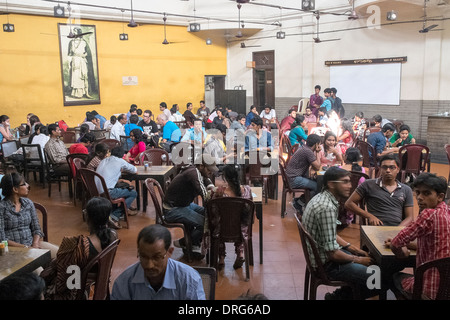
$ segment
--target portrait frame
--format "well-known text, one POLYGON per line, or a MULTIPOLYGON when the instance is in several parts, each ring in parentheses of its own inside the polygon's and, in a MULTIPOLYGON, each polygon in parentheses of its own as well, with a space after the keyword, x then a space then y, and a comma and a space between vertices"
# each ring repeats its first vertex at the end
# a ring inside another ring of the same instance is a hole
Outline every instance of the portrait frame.
POLYGON ((58 23, 58 31, 60 54, 62 90, 63 94, 64 106, 89 105, 101 103, 100 94, 98 64, 96 35, 96 25, 79 25, 58 23), (69 34, 73 34, 75 38, 68 38, 69 34))

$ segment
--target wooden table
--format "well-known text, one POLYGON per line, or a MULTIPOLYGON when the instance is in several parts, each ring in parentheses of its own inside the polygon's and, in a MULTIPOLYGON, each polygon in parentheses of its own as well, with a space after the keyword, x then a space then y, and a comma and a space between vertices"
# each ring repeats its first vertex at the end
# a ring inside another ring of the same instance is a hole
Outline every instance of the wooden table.
POLYGON ((12 275, 17 275, 29 273, 35 270, 40 267, 46 267, 50 263, 51 259, 50 250, 44 249, 27 248, 19 247, 9 247, 9 252, 2 256, 0 256, 0 280, 12 275))
POLYGON ((401 226, 371 226, 363 225, 360 229, 360 244, 362 249, 367 248, 370 254, 375 260, 381 271, 381 283, 380 300, 386 300, 386 293, 388 288, 385 286, 387 282, 387 277, 393 275, 389 274, 383 277, 383 270, 389 267, 396 266, 406 268, 411 267, 415 268, 416 256, 416 252, 412 249, 410 256, 405 259, 400 259, 396 257, 390 248, 385 247, 384 241, 389 238, 393 238, 404 228, 401 226))
POLYGON ((256 216, 259 222, 259 239, 260 259, 260 264, 264 263, 263 262, 263 212, 262 191, 262 187, 251 187, 251 188, 253 199, 252 199, 255 205, 256 216))
MULTIPOLYGON (((147 168, 146 170, 144 166, 136 166, 137 170, 136 174, 125 173, 121 176, 124 179, 136 181, 137 201, 137 205, 138 211, 140 208, 140 181, 143 181, 148 178, 152 178, 156 180, 161 186, 164 192, 166 191, 166 183, 169 179, 174 177, 176 173, 175 166, 167 165, 169 166, 152 166, 147 168)), ((147 190, 145 184, 143 184, 143 208, 145 211, 147 204, 147 190)))

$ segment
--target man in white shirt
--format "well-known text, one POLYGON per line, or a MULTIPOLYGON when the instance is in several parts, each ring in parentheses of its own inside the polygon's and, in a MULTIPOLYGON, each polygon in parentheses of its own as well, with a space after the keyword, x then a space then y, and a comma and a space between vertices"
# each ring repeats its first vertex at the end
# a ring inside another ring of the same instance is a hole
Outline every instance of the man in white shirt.
POLYGON ((275 109, 271 109, 273 108, 269 106, 267 104, 262 112, 261 112, 260 116, 263 120, 264 118, 270 120, 271 122, 275 121, 276 117, 276 114, 275 109))
POLYGON ((127 118, 125 114, 120 114, 118 117, 116 122, 111 129, 110 134, 110 139, 114 139, 120 141, 120 135, 125 136, 125 131, 124 126, 127 122, 127 118))
MULTIPOLYGON (((116 187, 117 183, 118 183, 123 171, 131 173, 137 173, 137 168, 123 159, 124 152, 123 147, 119 146, 113 148, 111 151, 111 156, 102 160, 96 170, 97 173, 101 175, 104 179, 109 192, 112 199, 125 198, 125 202, 128 210, 129 210, 128 215, 134 215, 138 213, 134 210, 130 210, 132 203, 136 199, 137 193, 135 190, 126 188, 120 188, 116 187)), ((109 221, 112 228, 120 228, 119 220, 123 212, 121 207, 116 207, 111 213, 109 221)), ((96 179, 97 188, 99 192, 103 192, 102 186, 99 180, 96 179)))

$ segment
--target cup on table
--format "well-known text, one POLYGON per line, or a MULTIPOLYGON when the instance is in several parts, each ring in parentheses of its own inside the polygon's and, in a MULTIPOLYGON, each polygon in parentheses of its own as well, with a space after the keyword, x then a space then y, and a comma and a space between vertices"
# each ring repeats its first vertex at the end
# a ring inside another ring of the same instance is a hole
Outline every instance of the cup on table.
POLYGON ((144 166, 144 169, 147 170, 149 166, 149 161, 145 161, 143 162, 144 166))

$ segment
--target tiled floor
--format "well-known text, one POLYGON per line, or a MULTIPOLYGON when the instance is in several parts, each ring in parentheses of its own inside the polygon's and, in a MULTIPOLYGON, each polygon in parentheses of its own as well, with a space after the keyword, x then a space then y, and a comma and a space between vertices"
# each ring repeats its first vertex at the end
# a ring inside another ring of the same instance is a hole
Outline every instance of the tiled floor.
MULTIPOLYGON (((281 202, 281 193, 277 201, 269 199, 268 204, 263 204, 264 224, 263 228, 264 244, 264 263, 260 265, 259 248, 258 220, 255 221, 253 232, 254 252, 254 266, 250 267, 251 281, 245 282, 245 268, 234 270, 232 266, 235 258, 233 244, 227 244, 227 256, 224 270, 220 271, 216 289, 216 299, 220 300, 229 299, 234 299, 250 290, 251 293, 263 293, 270 299, 288 300, 303 299, 305 261, 301 246, 298 230, 293 215, 293 209, 287 204, 288 215, 284 218, 280 218, 281 202)), ((82 218, 80 201, 75 207, 68 195, 67 185, 63 184, 61 193, 57 187, 52 187, 52 197, 47 197, 47 190, 30 179, 32 187, 29 197, 34 201, 39 202, 47 208, 49 217, 49 241, 56 244, 60 243, 62 238, 67 235, 87 234, 87 227, 82 218)), ((112 282, 127 266, 137 262, 136 238, 139 231, 145 226, 154 223, 154 212, 151 204, 145 213, 141 212, 136 216, 130 218, 130 228, 118 230, 121 241, 112 270, 112 282)), ((359 245, 359 226, 352 225, 339 233, 351 242, 359 245)), ((448 178, 448 165, 438 164, 431 164, 431 171, 448 178)), ((317 299, 323 299, 325 293, 335 289, 323 286, 318 289, 317 299)), ((182 250, 176 248, 172 257, 184 262, 182 250)), ((181 231, 176 230, 172 233, 175 239, 181 237, 181 231)), ((205 264, 204 260, 194 264, 201 265, 205 264)), ((387 296, 392 299, 392 295, 387 296)))

